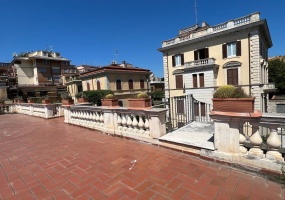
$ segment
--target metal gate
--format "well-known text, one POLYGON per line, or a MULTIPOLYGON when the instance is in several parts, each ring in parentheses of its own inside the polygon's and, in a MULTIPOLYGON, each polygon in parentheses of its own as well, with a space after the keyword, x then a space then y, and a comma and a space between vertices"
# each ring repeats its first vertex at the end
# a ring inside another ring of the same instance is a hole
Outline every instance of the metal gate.
POLYGON ((171 132, 176 129, 186 125, 194 121, 203 121, 208 122, 206 121, 211 121, 209 114, 211 110, 212 105, 207 103, 201 102, 195 99, 192 94, 187 95, 183 96, 178 96, 169 98, 168 103, 169 112, 168 119, 168 132, 171 132))

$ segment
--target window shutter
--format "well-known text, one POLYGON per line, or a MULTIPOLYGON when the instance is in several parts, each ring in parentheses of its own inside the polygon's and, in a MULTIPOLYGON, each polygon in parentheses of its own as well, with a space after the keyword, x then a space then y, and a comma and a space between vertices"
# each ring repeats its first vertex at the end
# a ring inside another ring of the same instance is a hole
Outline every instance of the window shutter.
POLYGON ((174 68, 176 65, 175 60, 175 56, 172 56, 172 64, 174 68))
POLYGON ((194 51, 194 60, 198 60, 198 51, 196 51, 198 50, 194 51))
POLYGON ((227 72, 227 84, 230 85, 238 85, 238 70, 237 68, 235 69, 228 69, 227 72))
POLYGON ((181 65, 184 65, 184 54, 181 54, 181 65))
POLYGON ((227 44, 223 44, 222 46, 222 50, 223 58, 227 58, 227 44))
POLYGON ((144 89, 144 80, 140 80, 140 89, 144 89))
POLYGON ((185 112, 184 107, 184 99, 177 99, 177 114, 183 114, 185 112))
POLYGON ((204 73, 200 73, 199 76, 200 87, 204 87, 204 73))
POLYGON ((241 41, 237 41, 236 44, 236 56, 241 56, 241 41))
POLYGON ((197 88, 197 74, 193 74, 192 76, 193 80, 193 88, 197 88))
POLYGON ((201 116, 206 116, 206 104, 201 102, 200 106, 201 104, 201 116))
POLYGON ((182 89, 183 87, 183 79, 182 75, 177 75, 176 78, 176 89, 182 89))
POLYGON ((205 58, 209 58, 209 49, 207 48, 204 49, 205 58))

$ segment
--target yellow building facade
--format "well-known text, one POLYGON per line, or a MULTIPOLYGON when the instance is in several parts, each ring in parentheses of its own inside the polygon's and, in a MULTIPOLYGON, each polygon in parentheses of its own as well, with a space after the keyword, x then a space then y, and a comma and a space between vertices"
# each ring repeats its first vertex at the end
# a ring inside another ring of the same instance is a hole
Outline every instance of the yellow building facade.
POLYGON ((229 84, 241 87, 250 95, 255 97, 255 110, 266 111, 267 93, 267 89, 271 87, 268 81, 268 48, 272 47, 272 42, 266 20, 260 20, 260 13, 254 13, 240 18, 230 20, 212 27, 203 21, 201 26, 196 25, 180 30, 177 37, 162 42, 162 47, 158 50, 163 53, 163 59, 165 90, 166 98, 168 98, 192 94, 195 99, 208 104, 212 104, 212 96, 215 89, 220 86, 229 84))
POLYGON ((150 70, 133 67, 130 67, 124 64, 121 65, 117 64, 112 64, 112 65, 104 67, 80 74, 80 79, 81 77, 82 83, 83 91, 94 90, 111 90, 114 94, 121 102, 124 106, 128 106, 127 98, 132 98, 141 92, 150 92, 149 77, 151 73, 150 70))

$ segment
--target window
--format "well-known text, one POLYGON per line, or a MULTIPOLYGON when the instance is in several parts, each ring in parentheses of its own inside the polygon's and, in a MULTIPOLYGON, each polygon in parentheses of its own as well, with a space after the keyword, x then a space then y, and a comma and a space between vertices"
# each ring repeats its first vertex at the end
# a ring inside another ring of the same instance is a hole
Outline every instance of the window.
POLYGON ((87 91, 90 91, 90 85, 89 81, 86 81, 87 89, 87 91))
POLYGON ((39 67, 38 70, 39 73, 47 73, 47 68, 39 67))
POLYGON ((97 90, 101 90, 101 87, 99 79, 97 82, 97 90))
POLYGON ((48 94, 48 92, 46 91, 40 91, 40 96, 42 97, 43 96, 47 96, 48 94))
POLYGON ((62 64, 64 65, 68 65, 68 62, 67 61, 63 61, 62 64))
POLYGON ((144 80, 142 78, 140 81, 140 89, 144 89, 144 80))
POLYGON ((227 84, 230 85, 238 85, 238 68, 235 68, 231 69, 227 69, 227 84))
POLYGON ((121 80, 117 80, 116 83, 116 89, 118 90, 122 90, 121 80))
POLYGON ((223 58, 233 57, 237 56, 241 56, 241 41, 235 41, 237 42, 226 43, 228 44, 223 44, 222 47, 223 58))
POLYGON ((48 60, 43 60, 43 63, 46 64, 50 64, 50 61, 48 60))
POLYGON ((185 112, 184 107, 184 99, 177 99, 177 114, 184 114, 184 110, 185 112))
POLYGON ((133 88, 133 80, 130 79, 128 82, 129 88, 131 91, 133 88))
POLYGON ((61 70, 60 72, 60 67, 52 67, 52 73, 56 74, 60 74, 61 70))
POLYGON ((78 92, 82 92, 83 91, 82 86, 83 85, 79 85, 78 84, 77 89, 78 92))
POLYGON ((197 74, 193 74, 192 76, 193 82, 193 88, 197 88, 198 87, 197 78, 197 74))
POLYGON ((54 75, 53 77, 54 81, 59 81, 61 78, 61 76, 59 75, 54 75))
POLYGON ((199 83, 200 87, 204 87, 204 73, 200 73, 199 76, 199 83))
POLYGON ((209 52, 208 48, 203 48, 205 49, 201 49, 194 51, 194 60, 197 60, 209 58, 209 52))
POLYGON ((176 89, 183 89, 183 76, 181 75, 177 75, 175 76, 176 80, 176 89))
POLYGON ((178 66, 184 65, 184 54, 178 54, 173 56, 172 57, 172 61, 173 67, 178 66))

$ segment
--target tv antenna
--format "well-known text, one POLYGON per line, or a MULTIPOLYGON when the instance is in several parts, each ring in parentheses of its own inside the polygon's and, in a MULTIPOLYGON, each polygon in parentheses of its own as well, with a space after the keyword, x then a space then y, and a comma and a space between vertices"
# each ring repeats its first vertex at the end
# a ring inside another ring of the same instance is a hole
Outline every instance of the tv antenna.
POLYGON ((195 0, 194 9, 195 7, 195 12, 196 24, 198 24, 197 13, 197 4, 196 0, 195 0))
POLYGON ((115 53, 115 60, 117 63, 118 59, 118 50, 116 48, 115 53))

